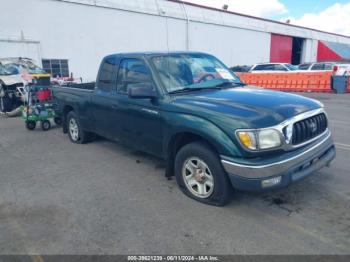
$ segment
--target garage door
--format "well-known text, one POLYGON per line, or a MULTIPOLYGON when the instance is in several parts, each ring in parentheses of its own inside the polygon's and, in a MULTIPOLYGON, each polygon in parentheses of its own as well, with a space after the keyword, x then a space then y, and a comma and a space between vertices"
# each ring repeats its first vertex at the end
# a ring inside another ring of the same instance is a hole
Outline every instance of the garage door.
POLYGON ((271 34, 270 61, 276 63, 276 62, 285 63, 291 63, 292 56, 293 38, 289 36, 279 35, 275 34, 271 34))
POLYGON ((41 64, 40 47, 40 43, 38 42, 25 42, 2 40, 0 38, 0 58, 9 57, 24 57, 34 59, 40 66, 41 64))

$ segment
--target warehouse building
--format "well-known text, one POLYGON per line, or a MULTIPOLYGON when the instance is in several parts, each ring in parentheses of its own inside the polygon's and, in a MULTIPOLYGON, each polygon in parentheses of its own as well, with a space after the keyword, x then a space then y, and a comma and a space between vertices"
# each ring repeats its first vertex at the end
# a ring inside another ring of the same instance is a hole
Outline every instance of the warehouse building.
POLYGON ((34 59, 53 75, 67 76, 71 73, 88 81, 94 80, 101 58, 107 54, 118 52, 192 50, 207 52, 215 55, 229 66, 254 64, 260 62, 289 62, 295 64, 307 62, 330 60, 350 59, 350 37, 240 14, 173 0, 25 0, 2 0, 0 4, 0 57, 28 57, 34 59))

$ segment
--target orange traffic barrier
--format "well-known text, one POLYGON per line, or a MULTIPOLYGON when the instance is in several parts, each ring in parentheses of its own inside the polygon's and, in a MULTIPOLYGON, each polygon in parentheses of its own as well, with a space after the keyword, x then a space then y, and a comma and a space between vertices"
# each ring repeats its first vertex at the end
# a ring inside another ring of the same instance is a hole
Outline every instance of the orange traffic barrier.
MULTIPOLYGON (((331 80, 332 72, 291 72, 287 73, 282 72, 278 73, 237 73, 237 74, 245 84, 253 85, 262 87, 268 89, 278 90, 283 91, 306 92, 332 92, 331 84, 331 80)), ((348 90, 350 93, 350 82, 349 80, 348 90)))

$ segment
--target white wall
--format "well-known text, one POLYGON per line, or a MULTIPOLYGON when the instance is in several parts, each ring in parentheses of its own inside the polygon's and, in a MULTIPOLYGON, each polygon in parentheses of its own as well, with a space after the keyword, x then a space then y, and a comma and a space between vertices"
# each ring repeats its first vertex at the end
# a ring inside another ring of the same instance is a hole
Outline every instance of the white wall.
POLYGON ((24 37, 40 41, 42 50, 42 58, 53 58, 68 59, 70 70, 76 76, 81 76, 87 81, 95 79, 98 66, 102 57, 108 54, 119 52, 166 49, 165 19, 159 17, 128 12, 104 8, 98 8, 91 6, 54 1, 42 0, 28 0, 24 1, 18 0, 1 1, 2 14, 0 17, 0 25, 6 25, 0 33, 0 38, 12 34, 23 32, 24 37), (16 21, 10 23, 5 21, 16 21), (22 8, 17 8, 20 4, 22 8))
POLYGON ((40 66, 41 64, 41 52, 40 43, 38 42, 33 42, 24 40, 24 41, 19 40, 1 39, 0 37, 0 57, 22 57, 31 58, 37 61, 40 66))
MULTIPOLYGON (((22 37, 40 42, 41 50, 40 58, 56 59, 68 59, 70 70, 76 76, 82 76, 86 82, 95 79, 100 60, 107 54, 122 52, 145 51, 186 50, 186 20, 126 11, 58 1, 46 0, 1 0, 0 5, 2 12, 0 19, 0 24, 3 25, 0 30, 0 39, 10 37, 19 39, 22 37)), ((189 30, 190 40, 190 50, 203 51, 216 55, 228 65, 247 64, 269 60, 269 34, 233 28, 194 22, 190 22, 189 30)))
POLYGON ((317 55, 318 41, 314 39, 306 39, 303 44, 302 51, 301 62, 313 62, 317 61, 317 55))
MULTIPOLYGON (((39 44, 37 57, 51 59, 69 59, 69 70, 76 76, 82 76, 86 82, 95 79, 98 67, 104 55, 121 52, 148 51, 185 50, 188 44, 190 50, 203 51, 215 55, 229 66, 241 64, 250 64, 269 61, 270 51, 270 32, 337 42, 350 42, 350 38, 278 24, 272 22, 200 8, 162 0, 24 0, 0 0, 0 39, 11 39, 16 41, 29 40, 39 44), (189 21, 189 38, 187 41, 187 17, 189 21)), ((305 44, 304 61, 313 61, 317 50, 316 40, 307 40, 305 44)), ((18 46, 14 44, 10 53, 24 53, 18 46)), ((5 54, 0 51, 0 56, 10 56, 5 54)))
POLYGON ((269 33, 258 32, 230 27, 221 26, 210 24, 206 24, 195 22, 190 23, 190 49, 214 54, 229 66, 240 65, 248 65, 260 62, 269 62, 270 56, 270 41, 271 37, 269 33))

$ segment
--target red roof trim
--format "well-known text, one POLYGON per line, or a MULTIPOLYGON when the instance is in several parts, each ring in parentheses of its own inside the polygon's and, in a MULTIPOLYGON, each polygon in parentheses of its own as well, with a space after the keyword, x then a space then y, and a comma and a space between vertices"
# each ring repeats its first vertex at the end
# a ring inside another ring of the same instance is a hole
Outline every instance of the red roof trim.
POLYGON ((288 24, 281 22, 269 19, 257 17, 253 16, 225 10, 207 6, 202 5, 188 2, 180 0, 166 0, 168 1, 178 3, 183 3, 183 4, 201 8, 209 9, 210 10, 222 12, 232 14, 250 18, 256 19, 269 22, 275 23, 287 26, 310 30, 323 33, 339 36, 343 37, 350 38, 350 36, 324 31, 317 29, 306 27, 290 24, 288 24))

